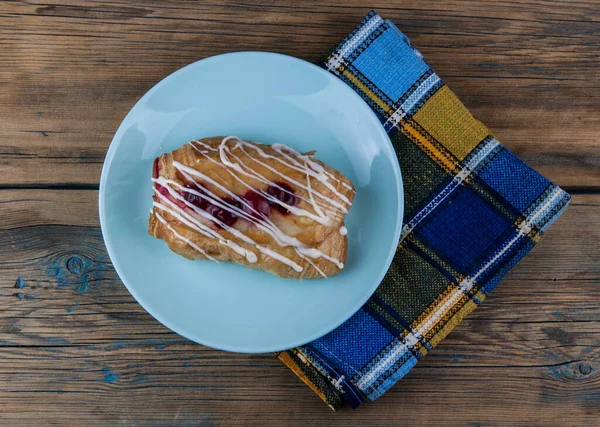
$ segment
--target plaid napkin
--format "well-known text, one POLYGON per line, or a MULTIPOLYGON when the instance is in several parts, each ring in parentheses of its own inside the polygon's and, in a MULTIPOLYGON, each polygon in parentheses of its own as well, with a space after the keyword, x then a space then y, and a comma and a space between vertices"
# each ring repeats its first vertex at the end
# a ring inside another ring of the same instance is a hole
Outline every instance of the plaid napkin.
POLYGON ((335 410, 347 402, 356 407, 366 399, 375 400, 400 379, 492 291, 499 281, 534 245, 542 234, 567 206, 570 196, 525 164, 499 143, 489 130, 473 116, 430 67, 404 34, 373 11, 359 25, 321 60, 319 64, 351 86, 374 110, 391 138, 401 166, 405 189, 405 213, 403 230, 394 260, 385 278, 375 293, 361 309, 340 327, 322 338, 298 348, 279 353, 279 358, 289 367, 331 407, 335 410))

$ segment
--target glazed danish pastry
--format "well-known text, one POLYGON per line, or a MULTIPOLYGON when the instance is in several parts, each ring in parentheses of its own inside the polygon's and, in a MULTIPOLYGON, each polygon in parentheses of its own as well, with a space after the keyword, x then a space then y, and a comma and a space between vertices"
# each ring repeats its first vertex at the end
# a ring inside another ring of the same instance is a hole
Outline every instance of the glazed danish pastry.
POLYGON ((352 184, 344 175, 314 158, 314 152, 301 154, 282 144, 265 145, 230 136, 207 138, 191 142, 168 154, 163 154, 154 161, 152 174, 153 186, 153 203, 148 226, 149 234, 165 241, 171 250, 187 258, 231 262, 272 273, 285 278, 307 278, 328 277, 339 273, 344 266, 347 250, 347 239, 344 218, 350 207, 355 194, 352 184))

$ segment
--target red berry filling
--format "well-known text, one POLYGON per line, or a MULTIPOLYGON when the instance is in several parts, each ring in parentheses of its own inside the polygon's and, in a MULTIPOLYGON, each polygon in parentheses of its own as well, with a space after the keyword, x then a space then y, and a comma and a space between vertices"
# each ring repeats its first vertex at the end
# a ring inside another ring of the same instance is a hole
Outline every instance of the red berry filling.
MULTIPOLYGON (((227 226, 230 227, 235 223, 238 217, 235 213, 225 209, 213 204, 211 204, 206 208, 206 212, 213 216, 227 226)), ((222 199, 223 203, 227 205, 236 205, 236 202, 229 198, 227 199, 222 199)), ((220 226, 219 223, 215 225, 220 226)))
MULTIPOLYGON (((288 184, 281 182, 277 182, 276 185, 272 185, 268 188, 267 193, 273 197, 288 205, 292 206, 296 206, 298 199, 295 195, 293 190, 288 184)), ((271 206, 282 214, 286 215, 290 213, 289 210, 277 203, 271 202, 271 206)))
MULTIPOLYGON (((206 198, 200 195, 194 194, 190 192, 184 191, 183 197, 188 202, 205 211, 227 226, 231 226, 234 224, 238 217, 235 213, 216 205, 212 203, 206 198)), ((225 205, 232 205, 237 207, 238 203, 232 199, 228 198, 224 199, 220 199, 220 202, 225 205)), ((198 190, 199 185, 192 186, 186 184, 186 188, 198 190)), ((220 226, 219 224, 215 223, 215 225, 220 226)))
MULTIPOLYGON (((205 198, 199 195, 190 192, 184 191, 183 197, 186 201, 203 210, 206 210, 211 203, 205 198)), ((197 190, 197 187, 195 188, 189 185, 186 185, 186 188, 197 190)))
POLYGON ((243 197, 247 204, 243 203, 241 206, 244 211, 251 216, 256 219, 264 219, 263 216, 269 218, 271 211, 271 207, 268 201, 259 193, 254 190, 250 190, 245 193, 243 197))

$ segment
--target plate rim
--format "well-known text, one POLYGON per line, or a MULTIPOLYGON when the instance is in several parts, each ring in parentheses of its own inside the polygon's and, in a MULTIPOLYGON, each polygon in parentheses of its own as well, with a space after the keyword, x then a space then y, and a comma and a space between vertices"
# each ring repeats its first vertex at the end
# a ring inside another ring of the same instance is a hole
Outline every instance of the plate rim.
POLYGON ((398 157, 389 136, 375 113, 362 97, 343 81, 328 71, 310 62, 292 56, 279 53, 263 51, 236 51, 205 57, 184 66, 166 76, 145 92, 129 110, 117 129, 111 141, 103 163, 99 185, 98 204, 101 232, 108 255, 119 279, 141 307, 157 321, 175 333, 195 343, 219 350, 237 353, 260 354, 283 351, 309 343, 326 335, 337 328, 358 312, 378 288, 389 269, 397 249, 396 245, 389 251, 384 268, 360 301, 358 300, 341 320, 325 327, 307 337, 280 346, 255 346, 251 347, 235 346, 190 337, 187 331, 182 332, 178 326, 174 326, 169 319, 149 308, 134 288, 123 279, 121 272, 124 271, 116 257, 113 258, 114 251, 110 238, 107 233, 105 197, 108 176, 111 165, 126 125, 133 115, 134 110, 164 85, 188 69, 195 67, 199 64, 219 59, 224 57, 254 55, 259 56, 277 56, 309 68, 325 76, 348 93, 352 97, 358 101, 376 123, 379 134, 386 141, 387 157, 391 158, 396 185, 398 201, 398 217, 396 221, 393 240, 399 242, 402 228, 405 202, 402 175, 398 157))

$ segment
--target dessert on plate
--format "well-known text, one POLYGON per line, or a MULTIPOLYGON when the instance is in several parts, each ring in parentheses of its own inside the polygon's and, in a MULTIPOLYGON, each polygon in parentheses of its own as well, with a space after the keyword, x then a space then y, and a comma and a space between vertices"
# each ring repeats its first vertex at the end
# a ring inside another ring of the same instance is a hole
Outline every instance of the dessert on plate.
POLYGON ((347 250, 347 232, 344 221, 355 194, 352 184, 344 175, 314 158, 314 152, 300 153, 282 144, 265 145, 231 136, 206 138, 188 143, 173 152, 160 155, 154 162, 152 171, 153 191, 153 203, 148 226, 149 234, 165 241, 172 251, 187 258, 231 262, 272 273, 285 278, 315 278, 336 275, 343 269, 347 250))

